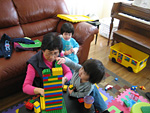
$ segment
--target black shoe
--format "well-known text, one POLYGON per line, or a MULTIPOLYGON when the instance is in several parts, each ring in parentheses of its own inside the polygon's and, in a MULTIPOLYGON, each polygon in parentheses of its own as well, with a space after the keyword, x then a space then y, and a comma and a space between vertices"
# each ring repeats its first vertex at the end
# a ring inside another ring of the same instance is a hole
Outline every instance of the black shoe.
POLYGON ((12 53, 12 48, 11 39, 8 35, 4 34, 3 35, 1 39, 1 49, 3 54, 6 59, 10 58, 12 53))
POLYGON ((145 93, 146 97, 150 100, 150 92, 146 92, 148 93, 145 93))

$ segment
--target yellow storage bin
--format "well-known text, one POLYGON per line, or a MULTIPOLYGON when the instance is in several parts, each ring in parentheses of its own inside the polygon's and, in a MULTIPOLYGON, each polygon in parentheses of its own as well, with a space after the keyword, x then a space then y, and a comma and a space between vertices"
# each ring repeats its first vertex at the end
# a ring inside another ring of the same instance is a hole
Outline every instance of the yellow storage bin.
POLYGON ((146 65, 149 55, 136 49, 125 44, 121 42, 119 43, 118 43, 110 47, 111 48, 109 58, 114 62, 120 63, 122 65, 128 68, 128 70, 132 72, 133 71, 134 73, 138 73, 140 71, 144 68, 146 67, 146 65))

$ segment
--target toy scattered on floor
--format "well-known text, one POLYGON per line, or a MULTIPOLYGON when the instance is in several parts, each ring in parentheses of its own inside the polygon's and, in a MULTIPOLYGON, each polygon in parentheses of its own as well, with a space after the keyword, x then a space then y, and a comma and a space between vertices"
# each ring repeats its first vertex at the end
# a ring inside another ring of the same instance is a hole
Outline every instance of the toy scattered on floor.
POLYGON ((25 104, 25 107, 30 110, 33 110, 34 106, 33 104, 35 101, 31 99, 30 101, 25 104))
POLYGON ((40 113, 41 111, 40 107, 40 103, 37 101, 35 102, 34 103, 34 112, 36 113, 40 113))
POLYGON ((132 86, 131 89, 132 90, 136 92, 137 88, 137 86, 132 86))
POLYGON ((144 90, 147 89, 143 86, 139 86, 140 89, 144 90))
POLYGON ((113 86, 112 85, 108 85, 105 87, 105 91, 106 91, 113 88, 113 86))
POLYGON ((118 43, 110 47, 111 49, 109 57, 112 61, 116 63, 116 62, 124 66, 128 69, 128 71, 132 72, 137 73, 142 70, 142 69, 146 67, 147 60, 149 56, 149 55, 132 47, 129 46, 121 42, 119 43, 118 43))
POLYGON ((118 78, 115 78, 115 81, 118 81, 118 78))
POLYGON ((80 98, 78 99, 79 103, 83 103, 84 102, 84 98, 80 98))

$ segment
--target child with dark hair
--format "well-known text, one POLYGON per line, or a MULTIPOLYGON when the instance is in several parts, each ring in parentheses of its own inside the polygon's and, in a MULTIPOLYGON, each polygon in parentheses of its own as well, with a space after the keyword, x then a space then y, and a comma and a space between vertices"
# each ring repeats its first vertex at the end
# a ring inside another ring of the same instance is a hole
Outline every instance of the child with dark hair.
MULTIPOLYGON (((26 77, 23 86, 23 92, 28 94, 31 95, 40 94, 44 96, 43 81, 42 71, 45 69, 50 68, 51 70, 54 66, 55 67, 56 58, 59 56, 61 56, 60 52, 62 51, 62 42, 60 37, 58 37, 56 33, 49 33, 45 35, 44 35, 42 43, 41 50, 27 61, 28 64, 26 77)), ((72 75, 72 74, 69 68, 64 64, 62 64, 63 73, 64 77, 62 79, 62 83, 64 86, 64 83, 71 79, 72 75)))
POLYGON ((63 51, 64 55, 73 61, 73 62, 78 63, 79 61, 77 55, 77 53, 79 49, 79 45, 74 38, 72 38, 73 33, 74 35, 74 28, 72 24, 70 23, 64 23, 61 28, 61 31, 62 37, 61 37, 63 45, 63 51))
POLYGON ((102 79, 105 74, 105 68, 102 63, 98 60, 94 59, 90 59, 85 61, 82 66, 79 64, 75 63, 66 57, 62 58, 59 57, 55 59, 58 60, 58 64, 62 64, 64 63, 69 67, 74 70, 74 71, 70 84, 72 84, 74 88, 73 90, 68 89, 70 96, 78 98, 81 98, 90 95, 94 97, 94 105, 96 109, 100 112, 105 113, 109 113, 107 109, 107 106, 103 99, 94 83, 99 83, 102 79))

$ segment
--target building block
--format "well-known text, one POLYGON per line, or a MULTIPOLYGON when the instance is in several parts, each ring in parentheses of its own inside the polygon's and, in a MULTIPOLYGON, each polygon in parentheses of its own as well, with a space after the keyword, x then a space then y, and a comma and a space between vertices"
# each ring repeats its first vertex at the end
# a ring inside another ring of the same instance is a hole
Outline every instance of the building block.
POLYGON ((66 85, 63 86, 63 91, 67 91, 68 86, 66 85))
MULTIPOLYGON (((62 109, 62 98, 63 100, 62 93, 62 82, 63 72, 62 67, 58 67, 58 64, 56 68, 52 68, 52 71, 51 76, 45 76, 43 75, 43 79, 44 93, 45 97, 44 95, 45 105, 45 110, 46 112, 50 111, 54 111, 57 110, 62 109)), ((42 70, 45 72, 42 74, 49 74, 46 72, 50 72, 50 69, 45 69, 47 70, 42 70)))
POLYGON ((71 90, 75 87, 73 85, 69 85, 69 89, 71 90))
POLYGON ((41 94, 40 98, 41 108, 41 110, 45 110, 45 99, 41 94))
POLYGON ((58 67, 56 68, 52 68, 52 70, 53 76, 62 75, 63 74, 62 71, 62 67, 58 67))
POLYGON ((41 111, 40 107, 40 103, 37 101, 35 102, 34 103, 34 112, 36 113, 40 113, 41 111))
POLYGON ((141 107, 142 112, 145 113, 150 113, 150 106, 145 106, 141 107))
POLYGON ((26 108, 30 110, 32 110, 34 107, 35 106, 31 103, 29 102, 28 101, 25 105, 26 108))

